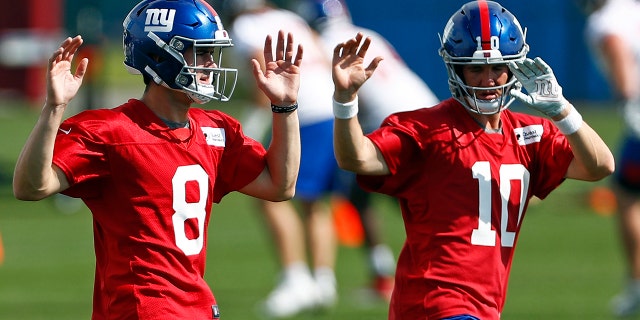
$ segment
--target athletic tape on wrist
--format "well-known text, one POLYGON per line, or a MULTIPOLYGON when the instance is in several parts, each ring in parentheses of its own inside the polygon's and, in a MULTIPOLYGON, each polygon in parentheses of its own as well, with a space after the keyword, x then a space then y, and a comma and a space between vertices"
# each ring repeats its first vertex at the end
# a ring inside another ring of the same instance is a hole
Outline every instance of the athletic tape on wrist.
POLYGON ((333 99, 333 111, 335 118, 342 119, 349 119, 355 117, 358 113, 358 96, 351 102, 343 103, 338 102, 333 99))
POLYGON ((583 123, 583 119, 580 113, 574 108, 572 109, 566 117, 558 121, 554 121, 554 123, 559 130, 565 135, 570 135, 574 133, 579 130, 583 123))

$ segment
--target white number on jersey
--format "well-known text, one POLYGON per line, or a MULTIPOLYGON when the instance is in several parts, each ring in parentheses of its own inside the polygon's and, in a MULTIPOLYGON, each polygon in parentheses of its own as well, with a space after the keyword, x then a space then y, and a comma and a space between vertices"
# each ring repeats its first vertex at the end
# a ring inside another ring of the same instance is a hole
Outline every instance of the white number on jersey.
MULTIPOLYGON (((500 177, 499 184, 501 199, 501 211, 500 232, 501 246, 506 247, 513 247, 515 239, 515 232, 507 231, 508 220, 510 216, 508 203, 511 195, 511 181, 520 181, 520 198, 518 211, 516 225, 520 224, 528 191, 530 174, 526 168, 520 164, 505 164, 500 167, 499 173, 500 177)), ((478 228, 473 230, 471 237, 471 243, 474 245, 489 246, 495 246, 496 238, 496 231, 491 229, 492 196, 491 171, 489 162, 483 161, 475 163, 472 168, 473 176, 479 183, 479 220, 478 228)))
POLYGON ((173 208, 175 212, 172 216, 176 245, 187 255, 196 255, 202 250, 204 243, 204 228, 206 216, 206 209, 207 193, 209 188, 208 183, 208 176, 204 169, 198 165, 184 166, 178 167, 172 180, 173 194, 173 208), (186 198, 186 184, 191 181, 197 182, 200 194, 198 202, 191 203, 187 203, 186 198), (194 239, 189 239, 186 234, 185 227, 185 222, 190 219, 196 219, 198 228, 198 237, 194 239))

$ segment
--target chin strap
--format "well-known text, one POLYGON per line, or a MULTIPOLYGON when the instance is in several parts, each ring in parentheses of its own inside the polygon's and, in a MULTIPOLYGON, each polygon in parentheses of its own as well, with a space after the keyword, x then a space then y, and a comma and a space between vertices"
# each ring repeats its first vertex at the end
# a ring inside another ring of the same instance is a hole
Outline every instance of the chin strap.
POLYGON ((156 84, 163 85, 166 87, 168 87, 164 82, 160 76, 152 69, 148 66, 146 66, 145 69, 146 72, 151 76, 153 80, 156 84))

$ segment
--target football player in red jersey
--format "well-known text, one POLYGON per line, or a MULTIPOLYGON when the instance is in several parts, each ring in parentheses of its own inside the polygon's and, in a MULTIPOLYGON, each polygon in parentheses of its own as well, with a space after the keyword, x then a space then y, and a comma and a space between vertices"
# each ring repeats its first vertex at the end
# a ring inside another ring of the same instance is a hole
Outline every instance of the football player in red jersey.
POLYGON ((389 319, 499 319, 504 306, 509 273, 520 228, 530 197, 544 198, 566 178, 593 181, 609 176, 614 170, 614 159, 609 149, 596 132, 585 123, 577 109, 564 98, 552 70, 543 60, 525 58, 528 50, 523 30, 515 17, 498 3, 482 0, 467 3, 450 18, 442 34, 440 53, 447 67, 452 97, 433 107, 391 114, 377 130, 365 136, 357 119, 357 91, 373 73, 383 57, 376 57, 365 66, 364 59, 371 40, 360 33, 335 47, 333 60, 335 135, 335 152, 340 167, 357 173, 360 184, 368 190, 390 195, 399 199, 406 227, 406 241, 398 259, 395 285, 390 304, 389 319), (541 117, 514 112, 506 108, 514 98, 545 115, 541 117))
POLYGON ((219 319, 220 313, 215 298, 203 277, 205 271, 207 228, 212 204, 233 191, 272 201, 288 200, 293 196, 300 158, 297 104, 302 47, 293 45, 293 35, 280 31, 276 40, 266 36, 264 49, 265 71, 254 59, 253 70, 257 84, 270 99, 273 113, 273 139, 268 149, 243 134, 239 122, 220 111, 191 108, 193 103, 204 103, 211 100, 228 101, 234 88, 236 70, 220 66, 222 52, 233 45, 214 9, 203 0, 144 0, 134 7, 123 22, 125 63, 131 72, 143 75, 146 87, 141 99, 133 99, 113 109, 89 110, 62 121, 63 112, 78 91, 88 66, 88 59, 81 59, 73 74, 70 69, 75 54, 82 43, 81 36, 66 39, 50 58, 47 75, 47 97, 40 116, 18 159, 14 176, 14 195, 21 200, 39 200, 59 192, 82 199, 93 213, 96 266, 92 319, 219 319))

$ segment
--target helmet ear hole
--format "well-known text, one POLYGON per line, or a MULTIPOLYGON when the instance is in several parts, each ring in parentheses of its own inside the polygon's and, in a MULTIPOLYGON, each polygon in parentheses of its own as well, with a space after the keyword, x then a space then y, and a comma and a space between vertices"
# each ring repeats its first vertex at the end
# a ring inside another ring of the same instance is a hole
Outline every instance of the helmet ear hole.
POLYGON ((157 63, 163 62, 162 61, 162 57, 159 56, 154 54, 151 54, 150 56, 151 60, 156 62, 157 63))

